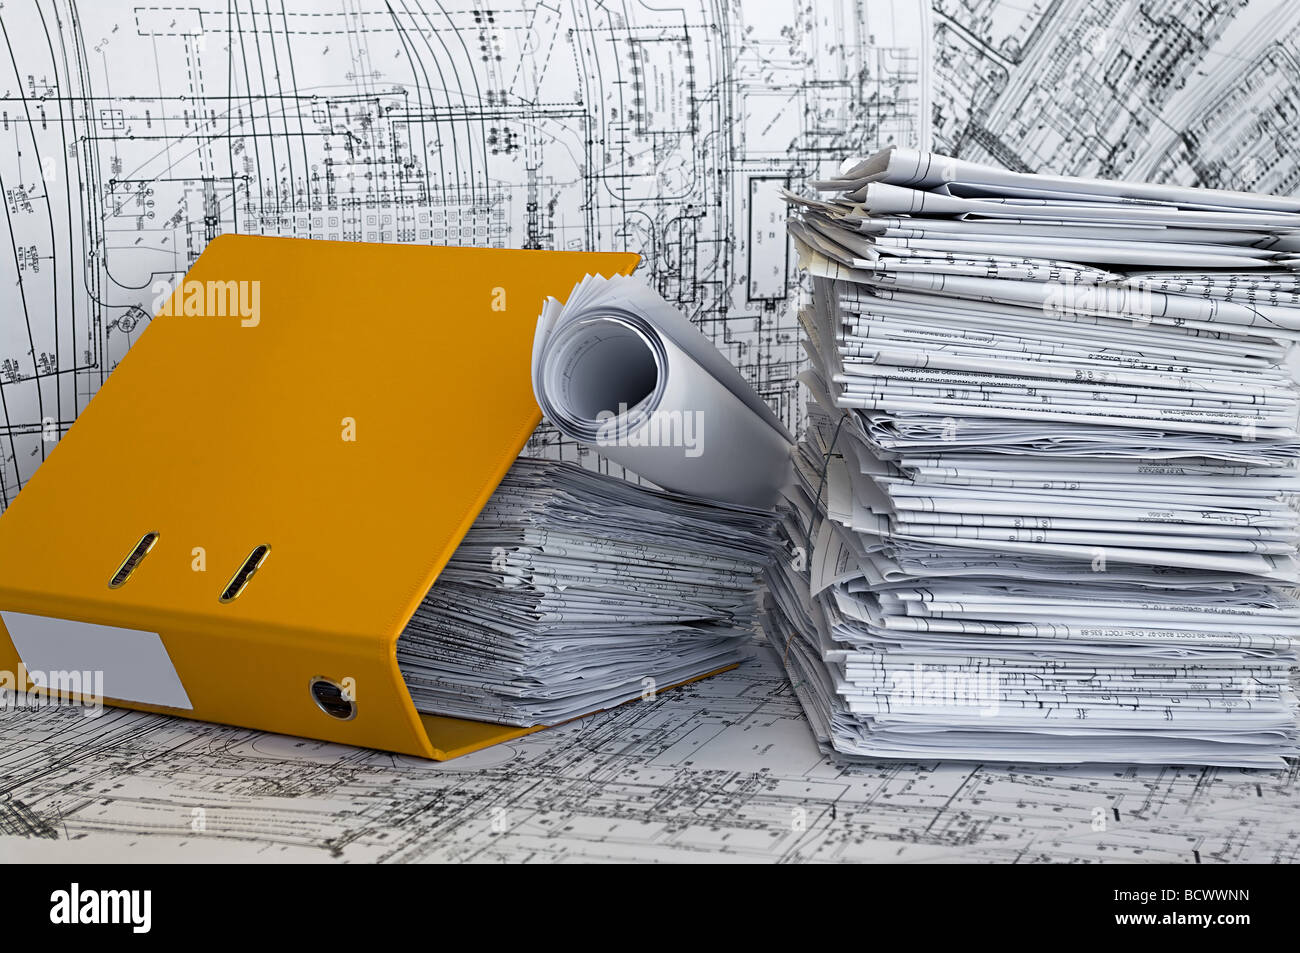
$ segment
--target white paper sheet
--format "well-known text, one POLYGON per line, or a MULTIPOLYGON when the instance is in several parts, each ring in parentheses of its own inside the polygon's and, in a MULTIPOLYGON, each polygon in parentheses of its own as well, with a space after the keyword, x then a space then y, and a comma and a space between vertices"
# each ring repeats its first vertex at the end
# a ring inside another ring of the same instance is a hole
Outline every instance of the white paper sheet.
POLYGON ((1280 255, 1300 225, 1300 200, 1015 174, 896 149, 858 163, 819 187, 840 192, 825 202, 797 202, 792 235, 813 284, 813 302, 800 314, 808 351, 809 427, 795 454, 796 483, 786 495, 795 518, 781 521, 794 546, 812 546, 810 577, 789 563, 771 572, 769 614, 776 629, 798 632, 785 664, 826 748, 845 758, 958 758, 1059 763, 1097 761, 1277 766, 1298 750, 1297 701, 1291 683, 1300 643, 1300 604, 1281 591, 1298 583, 1300 392, 1282 362, 1300 327, 1295 278, 1280 255))
POLYGON ((539 320, 533 356, 533 379, 536 398, 548 420, 565 434, 660 486, 696 496, 755 506, 772 506, 787 476, 791 437, 770 408, 722 354, 678 312, 637 279, 616 276, 610 279, 589 277, 577 285, 565 303, 549 299, 539 320))

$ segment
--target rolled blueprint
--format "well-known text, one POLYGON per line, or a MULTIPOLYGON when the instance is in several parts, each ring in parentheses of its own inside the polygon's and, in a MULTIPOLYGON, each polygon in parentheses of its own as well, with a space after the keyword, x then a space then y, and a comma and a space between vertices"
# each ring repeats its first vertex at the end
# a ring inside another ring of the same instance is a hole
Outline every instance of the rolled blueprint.
POLYGON ((532 358, 533 389, 542 412, 560 432, 665 489, 749 506, 773 506, 788 473, 791 436, 771 409, 705 336, 656 293, 634 278, 588 276, 574 288, 565 304, 549 298, 539 319, 532 358))

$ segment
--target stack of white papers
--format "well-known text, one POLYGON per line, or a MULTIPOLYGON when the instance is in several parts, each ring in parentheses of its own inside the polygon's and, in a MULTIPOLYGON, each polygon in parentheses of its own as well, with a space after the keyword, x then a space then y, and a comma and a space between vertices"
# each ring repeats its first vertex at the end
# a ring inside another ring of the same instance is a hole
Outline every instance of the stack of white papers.
POLYGON ((891 150, 846 166, 842 177, 814 184, 829 197, 799 200, 791 230, 814 289, 803 319, 811 368, 804 378, 813 399, 783 517, 793 556, 772 574, 769 631, 780 641, 791 678, 825 746, 846 757, 1074 762, 1185 763, 1275 767, 1297 750, 1297 701, 1290 684, 1300 630, 1300 606, 1283 590, 1297 583, 1297 386, 1281 363, 1300 330, 1300 199, 1012 173, 912 150, 891 150))
POLYGON ((520 458, 505 477, 398 640, 397 660, 418 711, 524 726, 552 724, 615 705, 736 664, 756 627, 758 581, 771 551, 772 514, 652 490, 562 463, 520 458))

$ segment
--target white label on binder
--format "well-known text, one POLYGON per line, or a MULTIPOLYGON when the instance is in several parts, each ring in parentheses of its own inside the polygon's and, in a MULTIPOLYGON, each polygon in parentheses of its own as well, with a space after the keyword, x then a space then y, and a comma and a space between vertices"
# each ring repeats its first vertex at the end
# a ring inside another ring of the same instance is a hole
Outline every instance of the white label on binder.
POLYGON ((158 633, 7 611, 0 614, 29 676, 38 684, 56 688, 74 683, 71 674, 79 673, 87 694, 91 685, 99 687, 105 698, 189 710, 193 707, 158 633))

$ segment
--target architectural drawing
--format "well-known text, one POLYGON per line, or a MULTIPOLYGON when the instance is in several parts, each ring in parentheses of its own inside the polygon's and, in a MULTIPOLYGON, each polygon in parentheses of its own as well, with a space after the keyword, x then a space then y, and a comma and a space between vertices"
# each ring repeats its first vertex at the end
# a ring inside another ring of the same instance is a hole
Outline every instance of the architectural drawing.
POLYGON ((739 861, 1155 861, 1181 863, 1300 861, 1292 818, 1300 805, 1298 773, 1219 769, 1098 767, 1051 770, 980 765, 883 763, 868 769, 841 770, 823 760, 771 649, 756 646, 754 659, 732 672, 444 764, 111 708, 95 719, 76 709, 0 712, 0 856, 13 859, 231 859, 412 862, 435 860, 467 861, 688 860, 714 856, 739 861))
POLYGON ((994 0, 935 0, 935 150, 977 161, 994 162, 1016 170, 1130 179, 1287 194, 1300 190, 1297 131, 1300 122, 1300 6, 1278 0, 1250 0, 1244 3, 1207 3, 1196 0, 1105 0, 1060 0, 1031 4, 994 0))
MULTIPOLYGON (((915 140, 927 111, 920 53, 928 39, 927 10, 919 0, 690 2, 683 5, 519 2, 498 6, 463 0, 212 0, 190 4, 8 0, 0 13, 0 182, 6 210, 0 285, 7 288, 0 333, 0 507, 7 505, 149 321, 161 291, 185 272, 216 234, 238 232, 355 241, 634 251, 645 256, 639 272, 702 326, 789 422, 797 415, 795 322, 786 301, 793 279, 778 188, 805 179, 858 144, 915 140)), ((530 449, 575 459, 579 451, 544 429, 530 449)))

